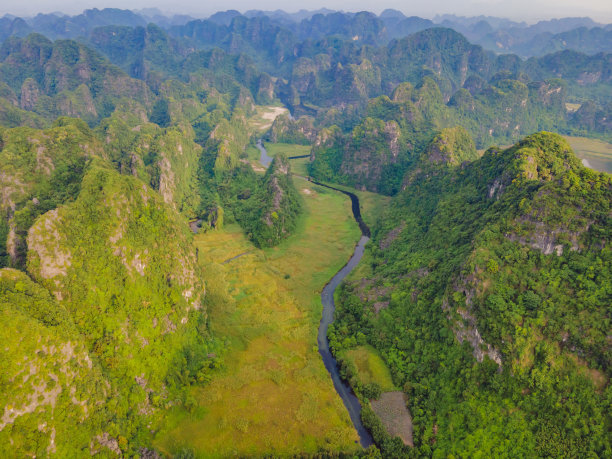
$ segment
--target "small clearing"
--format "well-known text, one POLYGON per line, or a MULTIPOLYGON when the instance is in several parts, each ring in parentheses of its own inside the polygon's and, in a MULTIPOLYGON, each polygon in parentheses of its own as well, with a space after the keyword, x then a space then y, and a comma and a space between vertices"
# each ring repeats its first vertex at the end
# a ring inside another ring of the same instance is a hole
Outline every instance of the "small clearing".
POLYGON ((288 109, 284 107, 276 106, 257 106, 255 115, 252 116, 249 123, 252 128, 260 132, 264 132, 270 128, 277 117, 286 113, 288 113, 288 109))
POLYGON ((390 435, 399 437, 405 445, 413 446, 413 429, 411 416, 406 406, 406 402, 405 393, 398 391, 382 393, 378 400, 371 400, 371 406, 376 415, 380 418, 385 428, 390 435))
POLYGON ((383 392, 391 392, 397 390, 393 383, 390 371, 382 358, 376 349, 369 345, 365 345, 346 351, 345 358, 352 362, 357 370, 357 374, 360 381, 363 385, 374 383, 378 384, 383 392))

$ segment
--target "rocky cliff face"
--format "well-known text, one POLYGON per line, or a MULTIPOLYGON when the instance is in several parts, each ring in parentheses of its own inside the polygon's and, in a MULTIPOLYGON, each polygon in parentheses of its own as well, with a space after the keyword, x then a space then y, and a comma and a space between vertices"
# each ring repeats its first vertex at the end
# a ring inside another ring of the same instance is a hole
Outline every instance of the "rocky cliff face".
POLYGON ((375 121, 367 118, 364 123, 353 131, 352 137, 348 143, 340 172, 352 179, 358 188, 378 191, 383 172, 388 167, 397 164, 400 160, 400 153, 402 149, 399 125, 394 121, 389 121, 384 123, 375 121))
POLYGON ((423 155, 424 160, 433 164, 443 164, 453 166, 458 165, 466 161, 472 161, 478 158, 478 154, 473 140, 467 131, 461 127, 443 129, 439 134, 435 136, 423 155))
POLYGON ((79 455, 95 444, 100 451, 112 453, 108 448, 98 444, 97 438, 110 435, 105 431, 111 420, 102 407, 112 402, 114 391, 90 353, 84 341, 77 333, 67 311, 50 296, 48 292, 22 272, 6 268, 0 270, 0 313, 2 317, 0 332, 3 348, 0 381, 4 389, 0 395, 0 453, 7 457, 14 456, 16 449, 28 455, 65 457, 79 455))
POLYGON ((275 245, 290 234, 294 227, 296 219, 299 213, 299 203, 296 191, 291 176, 289 160, 283 155, 276 155, 269 167, 264 178, 262 193, 266 196, 261 221, 265 227, 261 230, 260 245, 275 245))
POLYGON ((323 180, 329 180, 335 177, 345 183, 361 189, 366 189, 390 194, 390 189, 395 183, 394 176, 401 176, 404 169, 402 163, 407 160, 408 147, 405 139, 397 122, 393 120, 385 121, 373 118, 366 118, 362 123, 355 127, 349 136, 343 136, 337 127, 321 130, 315 140, 311 157, 312 164, 311 173, 317 178, 323 180))
POLYGON ((105 149, 110 159, 121 173, 135 175, 160 193, 166 203, 189 217, 193 216, 198 206, 197 177, 198 161, 203 149, 194 140, 195 135, 191 126, 183 123, 164 129, 155 124, 143 122, 138 119, 123 120, 119 117, 114 116, 102 123, 96 131, 106 139, 105 149))
MULTIPOLYGON (((429 425, 441 425, 454 413, 465 408, 475 420, 480 409, 467 408, 463 391, 445 390, 461 371, 487 371, 482 384, 499 381, 500 387, 482 389, 467 381, 464 390, 486 394, 482 410, 490 406, 491 395, 505 401, 509 390, 515 393, 513 408, 531 422, 522 430, 537 440, 528 450, 549 452, 559 447, 542 427, 545 422, 581 446, 562 446, 577 455, 579 450, 604 451, 605 433, 592 443, 590 434, 573 428, 586 420, 581 416, 573 425, 564 424, 578 409, 604 432, 608 424, 606 390, 610 374, 609 304, 612 191, 612 176, 584 168, 560 135, 537 132, 507 149, 491 148, 479 159, 452 167, 441 166, 450 156, 443 151, 447 145, 435 140, 435 151, 424 154, 411 176, 411 182, 397 196, 373 229, 372 274, 345 290, 346 297, 338 302, 335 335, 337 344, 361 331, 368 331, 369 342, 383 353, 407 392, 414 395, 410 410, 429 410, 429 425), (432 395, 425 395, 417 385, 426 380, 432 395), (451 378, 440 377, 440 368, 453 369, 451 378), (570 406, 566 404, 574 393, 585 394, 570 406), (541 451, 537 439, 550 440, 541 451)), ((436 446, 442 450, 444 438, 448 438, 449 451, 456 447, 455 430, 447 425, 436 432, 436 446)), ((477 429, 488 429, 493 420, 482 420, 477 429)), ((431 437, 425 432, 422 442, 429 446, 431 437)), ((458 422, 464 427, 466 416, 458 422)))
POLYGON ((108 112, 109 107, 119 102, 122 97, 134 100, 146 107, 151 105, 154 96, 143 81, 135 80, 91 50, 83 45, 69 40, 60 40, 52 42, 40 35, 33 34, 23 38, 10 37, 4 44, 0 56, 0 80, 6 81, 15 93, 20 94, 20 107, 50 119, 61 115, 78 116, 90 121, 97 121, 100 115, 108 112))
POLYGON ((31 78, 27 78, 22 85, 21 90, 20 101, 20 105, 22 109, 27 110, 33 110, 37 103, 40 95, 40 91, 38 85, 35 80, 31 78))
POLYGON ((172 349, 177 353, 186 335, 193 331, 201 311, 204 292, 187 225, 165 204, 160 196, 137 179, 122 175, 101 165, 93 165, 84 178, 78 200, 42 215, 28 232, 28 270, 34 278, 51 291, 60 303, 70 311, 79 329, 104 367, 132 378, 141 377, 147 381, 147 388, 159 394, 165 394, 164 381, 171 361, 160 364, 162 355, 172 349))
POLYGON ((2 135, 3 147, 0 151, 0 193, 3 198, 0 204, 0 214, 7 223, 10 229, 6 243, 12 266, 18 266, 25 261, 25 238, 27 230, 37 216, 68 200, 76 198, 84 168, 89 158, 104 156, 103 147, 86 125, 81 121, 65 119, 59 119, 53 128, 42 130, 27 128, 17 128, 4 131, 2 135))
POLYGON ((274 143, 281 142, 287 143, 308 144, 314 142, 317 136, 316 130, 314 126, 314 118, 307 116, 301 116, 296 120, 292 119, 287 115, 282 115, 275 119, 270 132, 270 141, 274 143))

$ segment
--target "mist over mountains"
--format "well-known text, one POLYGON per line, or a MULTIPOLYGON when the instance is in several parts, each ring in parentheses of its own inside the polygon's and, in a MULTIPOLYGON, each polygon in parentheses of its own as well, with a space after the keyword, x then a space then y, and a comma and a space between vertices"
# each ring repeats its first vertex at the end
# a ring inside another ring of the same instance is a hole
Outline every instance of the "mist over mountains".
POLYGON ((85 38, 97 27, 109 25, 137 26, 144 27, 150 22, 168 30, 179 27, 188 27, 193 21, 205 21, 221 26, 230 27, 236 18, 266 18, 270 24, 283 28, 302 39, 308 38, 315 39, 325 36, 338 34, 343 35, 350 29, 356 41, 368 41, 379 45, 418 31, 435 27, 447 27, 461 33, 472 42, 497 53, 513 53, 523 57, 538 56, 566 49, 592 54, 612 51, 612 25, 599 23, 587 17, 578 17, 544 20, 531 25, 502 18, 487 16, 463 17, 449 14, 435 16, 432 20, 414 16, 407 16, 397 10, 388 9, 377 15, 367 12, 350 13, 334 11, 326 8, 313 11, 301 10, 295 13, 288 13, 282 10, 269 11, 249 10, 243 13, 233 10, 218 12, 203 20, 186 15, 168 15, 155 8, 151 8, 131 11, 111 8, 101 9, 89 9, 78 15, 70 16, 61 13, 41 14, 25 18, 6 15, 0 19, 0 40, 10 36, 23 36, 33 31, 39 32, 51 38, 85 38))

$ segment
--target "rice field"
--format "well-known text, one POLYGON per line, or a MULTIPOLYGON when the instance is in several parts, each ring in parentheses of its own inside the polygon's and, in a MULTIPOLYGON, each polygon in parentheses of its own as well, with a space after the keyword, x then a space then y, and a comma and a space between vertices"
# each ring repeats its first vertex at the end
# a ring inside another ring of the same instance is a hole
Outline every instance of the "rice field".
POLYGON ((210 329, 214 335, 226 339, 224 366, 216 372, 208 386, 193 389, 192 396, 196 405, 191 414, 177 410, 171 415, 167 427, 157 434, 155 446, 168 455, 187 450, 198 457, 257 456, 268 455, 277 456, 358 451, 357 436, 344 405, 335 391, 318 353, 315 339, 321 312, 320 293, 323 286, 348 259, 359 236, 359 230, 351 215, 349 199, 345 196, 295 177, 295 183, 303 198, 305 213, 295 234, 277 247, 264 250, 256 249, 236 226, 195 236, 195 243, 206 272, 207 298, 210 329), (249 252, 225 264, 222 262, 245 252, 249 252))
POLYGON ((582 137, 563 136, 567 140, 577 156, 582 160, 584 165, 593 169, 603 172, 612 173, 612 144, 604 141, 582 137))

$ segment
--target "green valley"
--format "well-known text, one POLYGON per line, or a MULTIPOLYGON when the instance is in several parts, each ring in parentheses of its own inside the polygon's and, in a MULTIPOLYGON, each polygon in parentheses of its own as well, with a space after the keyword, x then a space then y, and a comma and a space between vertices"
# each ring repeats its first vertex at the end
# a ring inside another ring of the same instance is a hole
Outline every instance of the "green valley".
MULTIPOLYGON (((484 5, 473 6, 480 16, 449 15, 428 4, 431 20, 388 8, 382 12, 226 10, 205 18, 162 12, 151 3, 138 9, 94 8, 75 14, 35 12, 26 18, 0 5, 0 10, 0 109, 0 457, 120 457, 141 459, 231 457, 459 458, 478 457, 547 458, 612 457, 612 308, 612 35, 605 18, 570 17, 532 22, 488 16, 484 5)), ((589 14, 586 5, 574 5, 581 17, 589 14)))
POLYGON ((572 147, 578 157, 583 160, 584 165, 599 171, 602 172, 612 173, 612 144, 600 140, 587 138, 566 136, 565 138, 572 147))
POLYGON ((357 225, 351 219, 348 199, 338 194, 297 178, 296 182, 305 205, 305 215, 301 217, 295 234, 275 248, 260 250, 249 243, 236 226, 195 237, 195 245, 199 251, 201 264, 214 272, 205 276, 211 303, 208 307, 211 331, 216 335, 226 337, 223 366, 213 375, 210 385, 193 390, 194 407, 191 414, 177 415, 168 431, 158 440, 164 452, 175 452, 190 448, 198 455, 282 455, 323 451, 356 451, 356 436, 346 412, 318 356, 315 337, 321 311, 319 290, 344 263, 358 237, 357 225))

